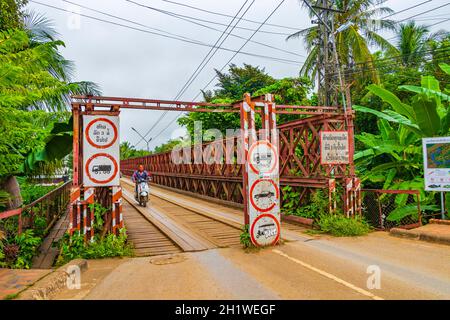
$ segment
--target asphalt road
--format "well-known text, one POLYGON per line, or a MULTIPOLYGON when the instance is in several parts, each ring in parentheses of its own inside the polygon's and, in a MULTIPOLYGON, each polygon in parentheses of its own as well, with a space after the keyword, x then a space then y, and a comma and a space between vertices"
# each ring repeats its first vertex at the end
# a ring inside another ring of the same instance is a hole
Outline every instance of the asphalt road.
POLYGON ((178 254, 174 256, 97 260, 89 261, 89 270, 82 274, 82 289, 61 291, 54 299, 450 299, 450 246, 396 238, 382 232, 375 232, 367 236, 355 238, 344 238, 299 236, 297 240, 275 247, 248 252, 238 248, 216 249, 199 252, 178 254))

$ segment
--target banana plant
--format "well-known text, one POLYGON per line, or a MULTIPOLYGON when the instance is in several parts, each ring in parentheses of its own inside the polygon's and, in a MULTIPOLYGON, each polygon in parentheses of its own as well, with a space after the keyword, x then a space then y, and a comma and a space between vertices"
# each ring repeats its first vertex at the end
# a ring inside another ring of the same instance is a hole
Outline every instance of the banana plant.
MULTIPOLYGON (((450 98, 448 89, 441 91, 439 82, 432 76, 423 76, 421 80, 421 86, 403 86, 399 88, 415 93, 410 104, 404 103, 393 93, 377 85, 369 85, 369 90, 391 106, 391 108, 380 111, 361 106, 353 106, 356 111, 372 113, 378 117, 377 123, 380 133, 378 135, 363 133, 355 137, 367 148, 356 153, 354 157, 361 176, 362 180, 382 185, 383 189, 398 189, 407 190, 416 189, 420 190, 420 196, 422 204, 422 209, 434 211, 439 208, 432 204, 434 197, 434 193, 425 193, 423 186, 422 169, 422 153, 421 138, 425 137, 445 135, 449 134, 450 116, 448 105, 450 98)), ((417 207, 413 205, 407 205, 408 195, 398 195, 395 199, 396 209, 389 214, 388 220, 397 221, 409 215, 417 215, 417 207)), ((446 73, 450 73, 450 66, 442 63, 441 68, 446 73)))
MULTIPOLYGON (((379 111, 369 108, 356 105, 352 107, 357 111, 369 113, 376 115, 379 119, 383 119, 397 124, 406 128, 420 137, 424 137, 443 136, 449 134, 450 124, 450 114, 448 104, 450 100, 449 90, 441 91, 439 81, 432 76, 422 76, 420 87, 407 85, 400 86, 399 88, 414 93, 411 104, 407 104, 403 102, 394 94, 378 85, 373 84, 368 86, 368 90, 373 94, 381 98, 385 103, 389 104, 392 108, 379 111)), ((450 73, 450 66, 447 64, 440 64, 440 68, 449 75, 450 73)))

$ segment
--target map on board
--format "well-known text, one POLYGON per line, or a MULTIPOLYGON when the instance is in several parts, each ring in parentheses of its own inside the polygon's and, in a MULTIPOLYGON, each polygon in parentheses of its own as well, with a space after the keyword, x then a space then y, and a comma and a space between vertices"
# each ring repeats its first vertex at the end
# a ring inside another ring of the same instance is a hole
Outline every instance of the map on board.
POLYGON ((426 146, 427 154, 427 158, 428 168, 439 168, 443 169, 450 168, 450 144, 446 143, 437 143, 435 144, 427 144, 426 146))

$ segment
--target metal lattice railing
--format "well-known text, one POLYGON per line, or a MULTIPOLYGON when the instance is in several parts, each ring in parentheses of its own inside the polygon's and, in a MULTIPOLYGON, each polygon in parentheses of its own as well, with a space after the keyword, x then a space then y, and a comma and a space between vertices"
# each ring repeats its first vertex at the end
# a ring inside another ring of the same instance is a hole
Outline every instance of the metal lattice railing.
POLYGON ((9 220, 17 226, 17 233, 21 234, 24 229, 32 229, 36 228, 36 221, 39 216, 40 222, 44 224, 40 227, 43 234, 46 234, 53 225, 62 214, 65 213, 69 203, 71 186, 73 181, 69 181, 36 200, 31 203, 20 208, 3 212, 0 213, 0 220, 9 220))

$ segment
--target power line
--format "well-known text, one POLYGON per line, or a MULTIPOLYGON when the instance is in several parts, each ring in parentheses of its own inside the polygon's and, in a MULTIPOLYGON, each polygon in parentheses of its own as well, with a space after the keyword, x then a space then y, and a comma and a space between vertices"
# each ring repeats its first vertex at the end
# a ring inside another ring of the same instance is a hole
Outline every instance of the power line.
MULTIPOLYGON (((178 37, 183 38, 187 40, 205 44, 203 42, 190 38, 172 33, 164 30, 152 27, 127 19, 114 15, 82 5, 66 0, 60 0, 62 1, 100 14, 137 25, 142 26, 149 29, 154 30, 178 37)), ((269 48, 285 53, 286 53, 300 57, 305 57, 305 56, 292 51, 287 50, 261 42, 257 41, 253 41, 251 42, 268 48, 269 48)), ((197 25, 222 33, 222 30, 189 20, 190 19, 178 18, 180 19, 196 25, 197 25)), ((243 39, 247 39, 243 37, 235 34, 230 33, 230 35, 236 38, 243 39)))
MULTIPOLYGON (((226 24, 214 21, 199 18, 181 14, 165 10, 160 9, 139 3, 132 0, 124 0, 128 2, 136 5, 142 7, 155 11, 174 17, 183 18, 199 21, 208 23, 218 25, 226 26, 226 24)), ((286 33, 267 31, 264 30, 259 32, 263 33, 279 35, 285 36, 290 34, 286 33)), ((240 29, 250 31, 255 31, 255 29, 243 27, 237 27, 237 29, 240 29)))
MULTIPOLYGON (((212 45, 201 42, 194 40, 189 40, 181 38, 174 36, 163 34, 126 25, 112 21, 84 14, 79 13, 51 5, 43 3, 33 0, 29 0, 29 2, 34 3, 57 10, 78 15, 86 18, 117 26, 154 35, 176 40, 188 43, 206 47, 212 47, 212 45)), ((263 55, 246 52, 241 51, 240 54, 261 58, 268 59, 276 62, 298 65, 300 65, 304 62, 282 58, 274 57, 263 55)), ((232 49, 221 47, 220 50, 231 52, 235 52, 237 51, 232 49)))
MULTIPOLYGON (((399 63, 396 61, 391 61, 390 63, 384 64, 380 66, 370 66, 368 65, 364 67, 361 67, 353 69, 346 69, 348 70, 344 72, 346 76, 358 74, 363 74, 370 71, 374 71, 378 70, 378 71, 387 69, 394 68, 399 66, 399 63)), ((445 62, 447 61, 446 57, 438 57, 434 58, 430 58, 422 60, 423 61, 412 62, 411 65, 415 65, 417 66, 425 62, 445 62)), ((338 74, 334 73, 329 75, 333 76, 338 76, 336 75, 338 74)), ((401 75, 400 73, 401 76, 406 77, 406 75, 401 75)), ((414 77, 410 77, 415 79, 417 79, 414 77)))
POLYGON ((399 23, 404 21, 409 20, 415 17, 420 16, 427 13, 434 11, 447 6, 450 5, 450 3, 445 3, 447 4, 444 4, 435 8, 427 10, 427 11, 419 13, 409 17, 395 22, 395 23, 399 23))
POLYGON ((399 11, 397 11, 393 13, 383 17, 380 19, 385 19, 394 15, 405 12, 418 7, 423 5, 432 1, 433 0, 429 0, 422 2, 418 4, 411 6, 399 11))
MULTIPOLYGON (((249 0, 246 0, 232 19, 227 26, 227 27, 222 33, 214 45, 206 55, 183 86, 173 100, 177 100, 187 89, 198 76, 207 64, 211 59, 217 52, 219 48, 229 36, 226 32, 230 27, 239 14, 245 6, 249 0), (221 38, 226 35, 223 39, 221 38)), ((168 111, 165 111, 155 123, 147 132, 144 136, 145 137, 153 131, 153 130, 165 116, 168 111)), ((256 1, 254 0, 247 8, 236 23, 232 28, 231 31, 235 30, 234 29, 241 20, 241 19, 247 12, 254 3, 256 1)), ((138 144, 144 139, 142 139, 136 144, 138 144)))
MULTIPOLYGON (((228 38, 229 34, 226 34, 226 36, 219 45, 216 49, 216 50, 209 58, 204 64, 199 71, 199 72, 191 82, 187 85, 186 89, 197 77, 199 73, 203 70, 206 65, 211 59, 215 54, 220 47, 225 41, 228 38)), ((253 0, 241 17, 242 18, 247 12, 253 4, 254 4, 255 0, 253 0)), ((241 20, 240 18, 235 25, 233 27, 231 31, 232 31, 241 20)), ((185 90, 181 92, 180 96, 181 98, 181 95, 187 90, 185 90)), ((225 30, 224 32, 221 36, 221 37, 225 34, 225 30)), ((206 57, 205 58, 202 62, 202 63, 205 61, 206 57)), ((201 63, 197 69, 201 66, 201 63)), ((247 2, 248 1, 244 2, 247 3, 247 2)), ((233 20, 235 19, 234 17, 233 20)))
MULTIPOLYGON (((444 23, 450 20, 450 18, 444 20, 428 25, 425 26, 429 28, 443 23, 444 23)), ((387 39, 389 41, 393 40, 398 38, 398 35, 387 39)))
MULTIPOLYGON (((269 15, 260 25, 255 31, 239 49, 228 61, 221 69, 221 72, 234 58, 245 46, 251 39, 259 30, 272 16, 285 1, 286 0, 282 0, 277 6, 269 15)), ((176 121, 182 114, 181 112, 176 118, 175 118, 156 135, 154 136, 154 140, 155 139, 160 135, 176 121)), ((216 77, 216 75, 215 75, 208 84, 212 82, 216 77)), ((195 100, 198 95, 193 99, 191 100, 195 100)))
MULTIPOLYGON (((213 11, 200 8, 190 5, 173 1, 166 0, 162 0, 162 1, 176 5, 181 6, 208 13, 220 16, 229 17, 233 17, 230 15, 213 11)), ((266 25, 268 26, 272 26, 282 28, 293 30, 297 31, 300 28, 291 27, 275 24, 271 24, 267 23, 266 25)), ((252 20, 243 18, 242 20, 245 21, 257 24, 261 24, 261 22, 259 21, 252 20)))

